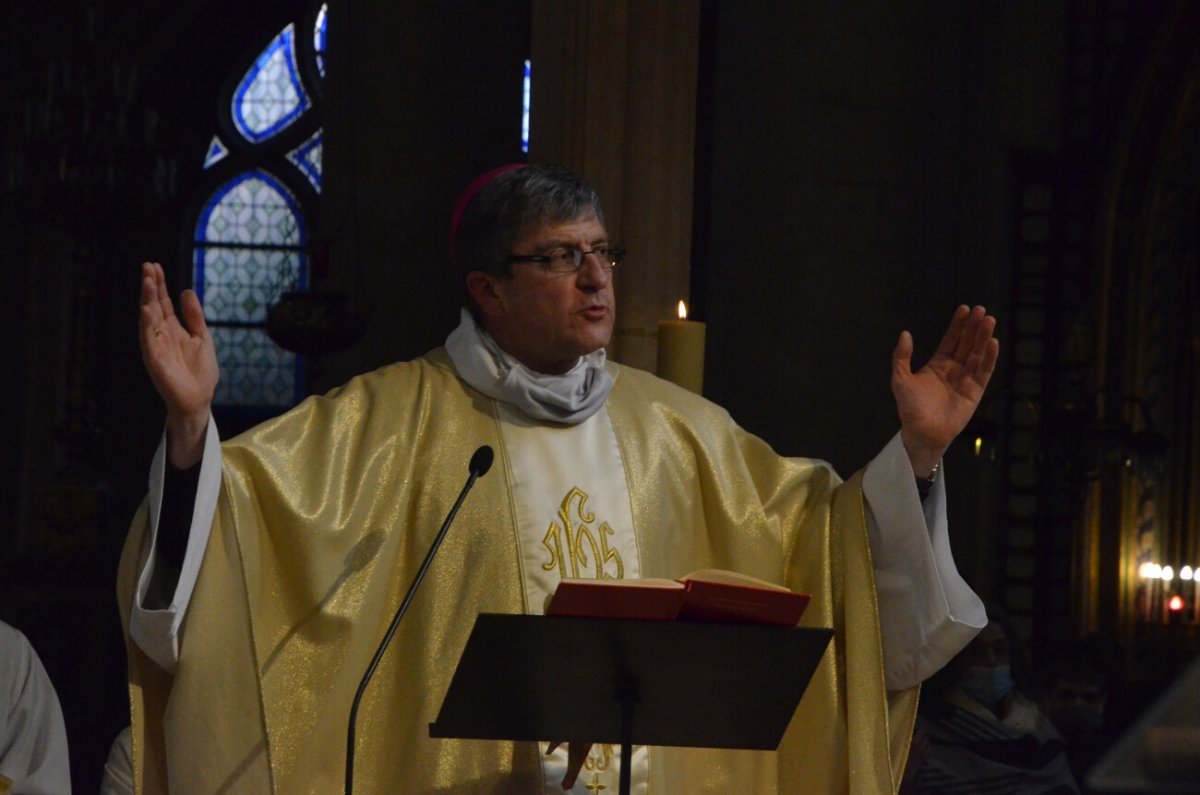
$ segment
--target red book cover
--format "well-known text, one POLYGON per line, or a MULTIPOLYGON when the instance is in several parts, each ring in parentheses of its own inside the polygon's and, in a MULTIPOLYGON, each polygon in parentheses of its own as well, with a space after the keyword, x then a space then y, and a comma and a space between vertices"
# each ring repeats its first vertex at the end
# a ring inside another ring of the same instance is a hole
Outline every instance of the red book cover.
POLYGON ((810 595, 776 587, 764 587, 754 584, 739 584, 713 580, 684 578, 685 594, 678 620, 755 624, 789 627, 796 627, 810 599, 810 595))
POLYGON ((546 608, 546 615, 575 617, 658 620, 673 620, 678 614, 685 595, 685 587, 679 582, 665 579, 601 580, 567 579, 560 583, 546 608))
POLYGON ((546 615, 577 617, 654 620, 680 620, 759 624, 778 626, 796 626, 810 598, 808 594, 796 593, 768 582, 736 573, 719 570, 704 570, 691 573, 677 581, 664 579, 600 580, 567 579, 561 582, 546 608, 546 615))

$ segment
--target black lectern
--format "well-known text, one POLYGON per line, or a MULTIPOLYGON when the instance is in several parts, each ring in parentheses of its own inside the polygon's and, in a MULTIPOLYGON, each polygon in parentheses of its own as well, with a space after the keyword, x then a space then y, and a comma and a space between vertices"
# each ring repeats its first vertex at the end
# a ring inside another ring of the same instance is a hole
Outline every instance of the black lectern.
POLYGON ((621 748, 620 792, 629 793, 629 761, 633 744, 768 750, 776 748, 834 631, 745 625, 483 614, 479 615, 435 722, 430 725, 430 737, 619 744, 621 748))

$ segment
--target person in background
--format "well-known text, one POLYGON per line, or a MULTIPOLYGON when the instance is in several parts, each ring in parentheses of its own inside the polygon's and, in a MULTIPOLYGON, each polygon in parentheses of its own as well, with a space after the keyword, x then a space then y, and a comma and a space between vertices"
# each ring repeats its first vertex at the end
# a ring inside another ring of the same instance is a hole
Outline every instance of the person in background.
POLYGON ((1000 609, 988 607, 989 624, 954 659, 924 684, 913 741, 921 751, 911 756, 904 792, 932 795, 983 793, 1022 795, 1059 795, 1079 791, 1067 760, 1063 739, 1034 700, 1028 658, 1000 609))
POLYGON ((67 739, 61 707, 52 683, 32 646, 20 631, 0 620, 0 793, 19 795, 69 795, 71 788, 67 739))
POLYGON ((1050 657, 1044 667, 1040 702, 1042 709, 1061 735, 1066 745, 1066 753, 1076 779, 1081 782, 1090 768, 1102 755, 1114 738, 1106 722, 1107 699, 1110 688, 1109 675, 1089 644, 1084 640, 1066 646, 1050 657))

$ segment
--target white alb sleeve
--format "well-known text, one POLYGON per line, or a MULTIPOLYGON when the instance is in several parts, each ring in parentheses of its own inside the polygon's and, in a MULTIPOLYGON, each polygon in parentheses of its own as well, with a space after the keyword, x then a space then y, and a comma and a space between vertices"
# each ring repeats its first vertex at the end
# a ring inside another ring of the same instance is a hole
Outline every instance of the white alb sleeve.
POLYGON ((127 727, 118 734, 112 744, 103 771, 99 795, 134 795, 135 790, 131 749, 131 728, 127 727))
POLYGON ((61 707, 52 683, 36 652, 22 633, 4 622, 0 622, 0 792, 11 792, 23 795, 69 795, 71 788, 67 736, 61 707))
POLYGON ((167 607, 146 606, 146 598, 157 563, 157 540, 163 496, 166 461, 166 437, 165 432, 152 462, 149 479, 149 530, 139 563, 139 575, 130 617, 130 635, 140 648, 164 670, 173 672, 178 662, 184 620, 210 534, 220 488, 222 465, 219 438, 215 421, 210 415, 184 559, 174 592, 167 607))
POLYGON ((944 469, 939 471, 932 488, 923 502, 919 499, 912 468, 898 433, 868 466, 863 476, 863 493, 867 506, 868 530, 878 598, 886 685, 894 691, 917 685, 945 665, 987 624, 987 617, 982 601, 959 575, 950 548, 945 498, 944 469))

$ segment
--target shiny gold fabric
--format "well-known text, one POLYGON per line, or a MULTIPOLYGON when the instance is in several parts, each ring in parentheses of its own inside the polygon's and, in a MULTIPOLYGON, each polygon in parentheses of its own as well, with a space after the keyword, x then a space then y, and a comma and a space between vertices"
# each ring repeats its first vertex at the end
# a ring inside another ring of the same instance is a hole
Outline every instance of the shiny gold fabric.
MULTIPOLYGON (((347 713, 362 673, 467 473, 466 462, 481 443, 497 450, 496 464, 467 499, 368 690, 358 716, 357 793, 535 793, 542 789, 537 747, 530 743, 434 740, 427 736, 477 612, 524 612, 507 462, 493 402, 463 384, 440 349, 419 361, 384 367, 225 444, 222 498, 188 617, 178 669, 173 681, 129 643, 135 767, 140 792, 164 792, 167 769, 175 793, 325 793, 342 791, 347 713)), ((675 576, 707 566, 733 569, 813 593, 804 623, 835 628, 837 636, 802 701, 778 753, 652 748, 649 786, 653 794, 893 792, 905 759, 917 693, 885 693, 872 573, 857 477, 839 488, 836 476, 821 462, 780 458, 711 403, 640 371, 611 365, 616 382, 607 404, 627 470, 643 576, 675 576)), ((122 563, 121 600, 128 604, 145 529, 144 512, 134 521, 122 563)))

